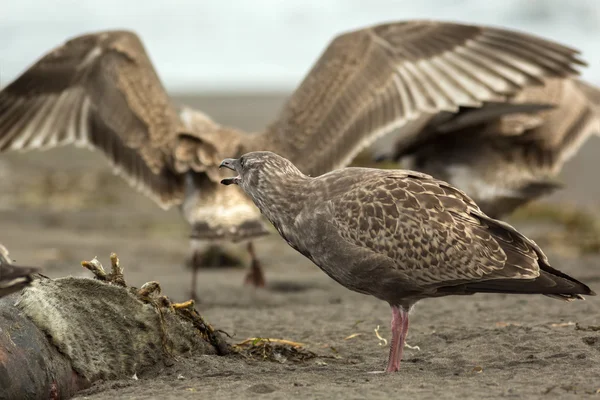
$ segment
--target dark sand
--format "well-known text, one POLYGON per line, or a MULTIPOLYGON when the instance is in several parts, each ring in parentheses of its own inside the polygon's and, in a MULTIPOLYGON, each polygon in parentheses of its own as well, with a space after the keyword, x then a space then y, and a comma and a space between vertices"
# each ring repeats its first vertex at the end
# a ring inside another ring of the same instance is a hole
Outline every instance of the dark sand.
MULTIPOLYGON (((384 369, 388 350, 373 332, 379 325, 382 338, 390 339, 389 307, 381 301, 348 291, 331 280, 312 263, 287 246, 278 236, 273 235, 255 242, 264 264, 269 285, 264 291, 242 287, 243 269, 216 269, 200 271, 199 290, 202 300, 197 309, 216 327, 233 335, 232 344, 250 337, 281 338, 300 342, 322 357, 298 363, 245 361, 235 357, 206 356, 182 360, 158 374, 138 375, 139 379, 99 383, 78 397, 94 399, 117 398, 130 399, 251 398, 412 398, 537 398, 578 399, 595 395, 600 388, 600 302, 596 296, 570 304, 542 296, 477 295, 421 301, 412 312, 408 343, 421 349, 406 349, 401 371, 392 375, 367 373, 384 369)), ((18 262, 45 266, 48 276, 88 275, 78 263, 97 255, 105 265, 112 250, 119 255, 129 283, 136 286, 157 279, 172 300, 186 300, 191 276, 182 264, 188 253, 187 227, 176 209, 164 213, 149 200, 129 189, 119 178, 112 176, 101 155, 69 148, 43 153, 13 154, 0 158, 0 242, 6 245, 18 262)), ((275 114, 282 100, 280 96, 243 97, 207 96, 186 99, 189 104, 200 107, 218 121, 257 131, 275 114)), ((567 167, 563 176, 569 187, 549 200, 587 209, 596 214, 600 208, 600 185, 597 177, 600 140, 594 138, 567 167)), ((600 290, 600 255, 581 255, 577 250, 548 244, 544 248, 554 266, 600 290)), ((513 223, 537 240, 542 231, 520 220, 513 223)))

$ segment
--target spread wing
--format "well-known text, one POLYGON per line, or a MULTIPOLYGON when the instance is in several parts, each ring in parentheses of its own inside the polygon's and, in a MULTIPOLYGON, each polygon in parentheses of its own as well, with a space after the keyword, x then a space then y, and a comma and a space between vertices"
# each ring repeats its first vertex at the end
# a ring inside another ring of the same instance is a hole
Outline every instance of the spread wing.
POLYGON ((100 150, 106 155, 116 171, 126 178, 130 184, 151 197, 164 207, 180 203, 183 195, 182 177, 177 175, 170 166, 175 137, 182 129, 180 120, 151 63, 140 40, 134 33, 125 31, 107 31, 77 37, 49 52, 0 92, 0 151, 42 149, 70 144, 100 150))
POLYGON ((576 50, 531 35, 497 28, 431 21, 411 21, 378 25, 340 35, 332 41, 310 72, 288 101, 277 120, 263 134, 274 151, 288 158, 305 173, 316 175, 346 165, 363 149, 379 137, 397 128, 403 128, 400 135, 406 138, 416 135, 427 121, 440 112, 456 112, 460 106, 479 107, 486 101, 501 101, 526 86, 540 84, 545 76, 567 76, 577 74, 575 66, 585 64, 578 59, 576 50))

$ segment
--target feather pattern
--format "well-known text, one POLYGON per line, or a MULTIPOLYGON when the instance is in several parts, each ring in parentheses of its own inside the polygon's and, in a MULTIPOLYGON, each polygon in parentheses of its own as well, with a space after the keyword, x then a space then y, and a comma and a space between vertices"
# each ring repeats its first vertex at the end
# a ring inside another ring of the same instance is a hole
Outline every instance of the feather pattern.
MULTIPOLYGON (((218 125, 199 111, 173 106, 138 36, 129 31, 108 31, 76 37, 48 53, 0 92, 0 151, 44 149, 71 144, 93 150, 100 150, 107 158, 116 173, 120 175, 134 188, 155 200, 164 209, 176 205, 185 209, 184 215, 193 226, 201 225, 207 221, 197 219, 209 214, 189 211, 190 204, 211 209, 219 206, 215 201, 223 199, 218 181, 223 177, 217 167, 222 155, 234 151, 240 140, 241 132, 218 125), (190 182, 203 182, 200 194, 199 188, 189 187, 190 182)), ((246 226, 249 220, 260 218, 259 213, 245 197, 237 196, 238 208, 230 210, 220 224, 214 214, 204 235, 210 238, 220 238, 223 232, 235 232, 237 225, 246 226)), ((253 221, 253 233, 262 234, 266 232, 260 221, 253 221)))
POLYGON ((594 94, 600 93, 597 88, 575 79, 548 78, 541 87, 528 87, 510 98, 506 103, 489 103, 478 109, 465 109, 444 120, 432 121, 423 130, 419 138, 411 143, 398 141, 392 157, 405 163, 406 167, 424 172, 449 182, 464 190, 475 199, 485 212, 495 217, 506 215, 522 204, 562 187, 556 179, 563 166, 592 134, 600 134, 600 102, 594 102, 594 94), (470 117, 476 113, 483 117, 470 117))
POLYGON ((111 31, 77 37, 45 55, 0 93, 0 151, 42 149, 71 144, 81 147, 101 150, 108 158, 116 172, 124 176, 130 184, 153 198, 162 206, 168 207, 181 201, 182 183, 169 166, 169 145, 179 130, 180 123, 139 39, 135 34, 123 31, 111 31))
MULTIPOLYGON (((261 146, 287 156, 303 171, 311 175, 317 175, 346 165, 363 149, 379 137, 412 121, 431 118, 441 112, 457 112, 460 106, 480 107, 485 101, 502 101, 525 87, 543 84, 543 78, 548 76, 561 77, 577 74, 576 66, 585 64, 578 58, 576 50, 526 34, 497 28, 432 21, 409 21, 377 25, 340 35, 333 40, 286 104, 278 119, 268 128, 264 143, 273 143, 271 147, 261 146)), ((419 130, 403 129, 400 136, 410 138, 419 134, 419 130)), ((261 150, 255 147, 246 150, 261 150)))

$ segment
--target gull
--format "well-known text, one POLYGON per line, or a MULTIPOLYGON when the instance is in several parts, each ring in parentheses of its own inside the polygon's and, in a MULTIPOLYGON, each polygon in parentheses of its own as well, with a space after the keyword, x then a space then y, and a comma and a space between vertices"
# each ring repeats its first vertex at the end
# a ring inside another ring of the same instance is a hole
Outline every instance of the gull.
POLYGON ((506 223, 488 216, 463 192, 449 184, 422 173, 406 170, 385 170, 365 168, 343 168, 315 177, 306 176, 290 161, 273 152, 249 152, 236 159, 224 159, 220 165, 236 172, 237 176, 221 180, 224 185, 235 184, 247 194, 290 246, 309 259, 330 277, 348 289, 386 301, 392 308, 392 336, 386 372, 398 372, 408 330, 410 309, 420 300, 451 295, 470 295, 478 293, 540 294, 563 300, 583 299, 582 295, 596 295, 586 285, 550 266, 549 260, 537 244, 506 223))

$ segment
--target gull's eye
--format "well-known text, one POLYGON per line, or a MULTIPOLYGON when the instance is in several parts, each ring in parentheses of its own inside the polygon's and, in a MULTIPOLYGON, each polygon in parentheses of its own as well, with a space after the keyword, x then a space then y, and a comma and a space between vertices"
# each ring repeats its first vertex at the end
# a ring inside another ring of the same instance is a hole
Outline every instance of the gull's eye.
POLYGON ((245 159, 243 156, 241 158, 240 156, 239 163, 240 161, 240 166, 243 168, 244 167, 245 159))

